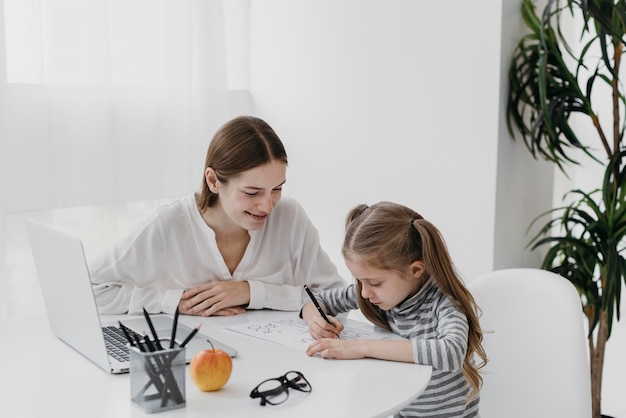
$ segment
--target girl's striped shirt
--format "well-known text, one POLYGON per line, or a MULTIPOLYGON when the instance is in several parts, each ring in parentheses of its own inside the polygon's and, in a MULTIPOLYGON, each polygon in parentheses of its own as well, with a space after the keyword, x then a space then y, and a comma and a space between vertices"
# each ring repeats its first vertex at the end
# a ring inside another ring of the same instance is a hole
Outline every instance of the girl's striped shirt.
MULTIPOLYGON (((445 418, 452 417, 479 417, 479 395, 468 399, 473 389, 462 374, 462 366, 467 348, 468 336, 468 322, 464 314, 457 309, 439 289, 431 277, 418 293, 407 299, 397 306, 384 313, 393 332, 411 340, 413 352, 413 361, 418 364, 432 365, 433 370, 431 380, 422 394, 406 407, 395 414, 393 418, 412 417, 445 418)), ((352 284, 343 288, 337 288, 320 291, 318 298, 325 306, 330 316, 351 310, 358 309, 356 287, 352 284)))

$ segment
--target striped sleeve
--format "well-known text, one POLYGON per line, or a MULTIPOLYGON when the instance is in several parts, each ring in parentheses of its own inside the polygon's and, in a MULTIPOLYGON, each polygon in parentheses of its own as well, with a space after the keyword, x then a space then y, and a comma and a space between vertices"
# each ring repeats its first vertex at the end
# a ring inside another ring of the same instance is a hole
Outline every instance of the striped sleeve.
POLYGON ((335 316, 335 315, 357 309, 358 305, 354 284, 350 284, 349 286, 338 288, 333 288, 322 291, 317 295, 319 302, 321 302, 326 309, 326 312, 330 315, 335 316))
POLYGON ((468 330, 468 323, 466 317, 461 312, 456 309, 448 299, 442 298, 439 305, 435 307, 435 314, 438 318, 436 337, 430 338, 420 338, 419 336, 411 338, 413 349, 414 363, 431 365, 434 369, 442 371, 457 371, 461 369, 465 356, 467 348, 468 330))

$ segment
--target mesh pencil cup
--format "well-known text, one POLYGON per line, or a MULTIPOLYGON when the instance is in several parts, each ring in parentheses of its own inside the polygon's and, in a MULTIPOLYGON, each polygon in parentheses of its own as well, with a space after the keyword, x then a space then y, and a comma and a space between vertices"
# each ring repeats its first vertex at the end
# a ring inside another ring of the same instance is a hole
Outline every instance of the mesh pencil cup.
POLYGON ((185 396, 185 348, 179 347, 151 352, 143 352, 134 347, 130 347, 130 388, 131 402, 143 411, 151 413, 185 407, 186 403, 185 396))

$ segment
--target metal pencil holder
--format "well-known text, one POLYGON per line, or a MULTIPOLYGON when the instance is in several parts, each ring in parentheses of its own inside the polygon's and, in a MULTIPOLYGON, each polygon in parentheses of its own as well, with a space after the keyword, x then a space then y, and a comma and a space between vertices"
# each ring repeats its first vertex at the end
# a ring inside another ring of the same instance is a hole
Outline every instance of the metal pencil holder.
POLYGON ((186 403, 185 396, 185 348, 175 348, 149 352, 143 352, 134 347, 130 347, 130 388, 131 402, 136 406, 146 412, 151 413, 185 407, 186 403))

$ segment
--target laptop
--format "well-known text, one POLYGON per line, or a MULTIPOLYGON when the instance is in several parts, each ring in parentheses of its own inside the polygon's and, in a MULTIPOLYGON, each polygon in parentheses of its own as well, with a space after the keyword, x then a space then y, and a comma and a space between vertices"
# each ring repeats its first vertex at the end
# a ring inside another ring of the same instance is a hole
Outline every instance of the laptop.
MULTIPOLYGON (((128 373, 129 367, 127 340, 122 332, 121 348, 115 349, 115 339, 108 334, 120 334, 118 318, 125 327, 143 337, 146 333, 152 338, 151 330, 143 316, 117 316, 115 320, 104 322, 99 314, 90 279, 88 267, 81 240, 33 219, 26 218, 25 221, 50 327, 57 337, 108 373, 128 373)), ((211 348, 206 340, 210 339, 215 348, 224 350, 233 357, 237 355, 237 350, 199 331, 186 345, 186 362, 190 362, 192 357, 199 351, 211 348)), ((173 316, 164 314, 151 314, 150 318, 160 340, 167 339, 162 344, 168 347, 173 323, 173 316)), ((176 340, 179 344, 192 332, 193 328, 178 321, 176 340)))

